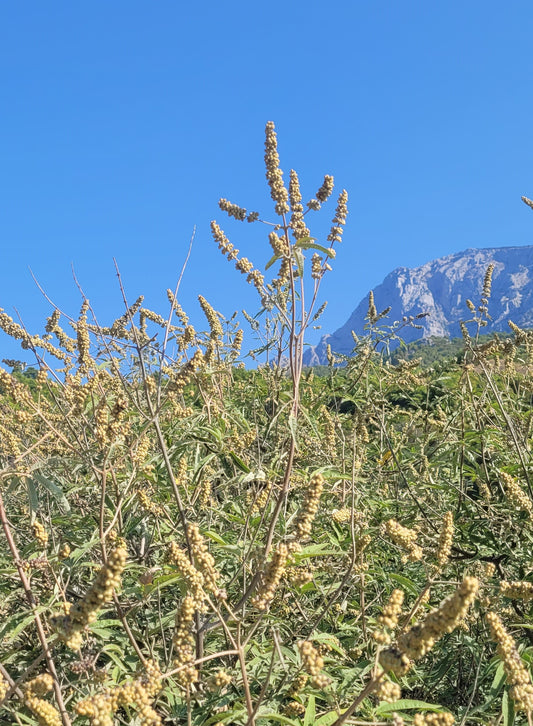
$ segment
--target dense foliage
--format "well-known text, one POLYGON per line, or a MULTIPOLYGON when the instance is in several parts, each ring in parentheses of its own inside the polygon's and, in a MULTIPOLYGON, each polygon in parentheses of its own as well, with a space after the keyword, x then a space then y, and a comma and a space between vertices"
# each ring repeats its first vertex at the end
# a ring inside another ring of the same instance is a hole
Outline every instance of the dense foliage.
MULTIPOLYGON (((221 250, 258 290, 267 325, 262 328, 269 364, 248 371, 238 362, 242 332, 199 298, 210 328, 205 334, 194 331, 172 291, 165 319, 136 302, 108 329, 97 326, 86 299, 69 335, 55 310, 42 336, 31 335, 1 313, 1 327, 36 353, 37 374, 0 371, 0 510, 4 539, 0 554, 1 724, 295 724, 447 724, 530 723, 533 697, 529 671, 533 655, 532 626, 533 492, 531 478, 533 337, 515 328, 511 339, 477 342, 490 295, 490 270, 472 324, 464 330, 462 358, 430 369, 416 360, 389 362, 377 351, 400 330, 369 304, 368 335, 356 341, 352 357, 331 361, 321 376, 302 368, 304 330, 313 319, 319 284, 342 232, 347 195, 341 192, 327 249, 316 245, 306 227, 295 173, 287 194, 279 170, 272 126, 267 126, 266 162, 272 194, 281 222, 269 237, 279 271, 269 284, 231 245, 216 223, 212 230, 221 250), (305 255, 311 251, 309 307, 304 307, 305 255)), ((317 210, 331 193, 333 180, 328 176, 307 210, 317 210)), ((258 217, 222 199, 220 208, 240 220, 258 217)))

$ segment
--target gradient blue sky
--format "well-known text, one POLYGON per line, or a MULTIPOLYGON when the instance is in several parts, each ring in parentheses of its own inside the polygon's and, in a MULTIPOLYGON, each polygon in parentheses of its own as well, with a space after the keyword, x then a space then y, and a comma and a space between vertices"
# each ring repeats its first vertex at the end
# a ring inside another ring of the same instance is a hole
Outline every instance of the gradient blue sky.
MULTIPOLYGON (((29 266, 56 304, 77 317, 81 298, 71 275, 71 264, 103 324, 124 312, 111 258, 117 258, 130 299, 144 292, 148 306, 166 313, 165 288, 175 286, 194 226, 197 234, 179 297, 195 323, 205 326, 196 298, 200 292, 227 317, 243 307, 253 313, 257 308, 255 294, 219 253, 209 233, 209 221, 216 217, 237 247, 260 267, 271 257, 263 229, 229 220, 216 207, 220 196, 273 217, 263 166, 264 124, 271 119, 276 123, 283 171, 298 170, 305 198, 313 197, 325 173, 334 174, 337 192, 344 186, 350 194, 348 225, 332 272, 322 287, 329 306, 323 320, 323 333, 341 326, 362 297, 396 266, 413 266, 465 248, 533 244, 533 212, 519 201, 522 194, 533 196, 533 6, 530 2, 384 1, 200 2, 195 3, 123 1, 78 3, 3 3, 0 9, 1 113, 0 305, 12 315, 15 307, 33 333, 51 310, 31 279, 29 266)), ((332 201, 316 218, 312 231, 322 242, 335 208, 332 201)), ((16 351, 2 335, 0 359, 16 351)))

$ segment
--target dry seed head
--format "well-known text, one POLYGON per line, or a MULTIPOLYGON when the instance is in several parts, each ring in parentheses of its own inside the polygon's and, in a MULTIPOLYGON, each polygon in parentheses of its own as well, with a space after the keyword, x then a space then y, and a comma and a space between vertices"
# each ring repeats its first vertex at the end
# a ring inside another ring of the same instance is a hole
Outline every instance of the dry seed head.
POLYGON ((524 203, 528 206, 533 209, 533 200, 530 199, 525 196, 522 196, 521 198, 524 203))
POLYGON ((211 333, 211 338, 215 340, 223 336, 223 330, 218 315, 216 312, 203 296, 199 295, 198 298, 203 311, 207 319, 211 333))
POLYGON ((304 210, 301 202, 302 198, 301 196, 298 175, 294 170, 290 170, 290 176, 289 189, 290 203, 292 212, 290 224, 295 239, 297 240, 310 237, 310 231, 306 226, 304 220, 304 210))
POLYGON ((453 726, 455 719, 451 713, 448 712, 444 713, 436 713, 416 714, 413 721, 413 726, 453 726))
POLYGON ((437 554, 437 560, 439 567, 443 567, 448 561, 453 540, 454 529, 453 518, 453 514, 451 511, 444 514, 443 522, 439 538, 437 554))
POLYGON ((239 206, 230 202, 224 198, 221 198, 218 203, 219 208, 227 213, 230 217, 234 217, 236 220, 243 221, 247 218, 247 213, 246 209, 239 206))
POLYGON ((212 221, 210 226, 213 237, 222 253, 222 254, 226 256, 229 261, 236 259, 239 251, 229 241, 223 231, 215 221, 212 221))
POLYGON ((486 271, 483 284, 482 297, 487 300, 490 298, 493 272, 495 267, 494 263, 490 263, 486 271))
POLYGON ((77 323, 75 327, 76 328, 78 355, 78 363, 85 368, 90 364, 90 341, 87 323, 87 312, 89 308, 89 301, 85 298, 80 311, 80 315, 77 323))
POLYGON ((271 192, 271 198, 276 204, 276 213, 282 215, 289 212, 288 199, 288 193, 283 182, 283 175, 279 165, 279 156, 277 150, 277 138, 274 123, 270 121, 266 123, 265 134, 265 154, 266 176, 271 192))
POLYGON ((367 317, 372 326, 378 319, 378 315, 376 306, 374 300, 374 294, 372 290, 369 292, 367 317))
POLYGON ((348 211, 347 208, 348 195, 345 189, 340 194, 338 198, 337 206, 335 215, 332 221, 332 225, 327 240, 331 243, 342 241, 343 228, 345 224, 348 211))
POLYGON ((34 536, 37 541, 43 548, 46 547, 48 540, 48 534, 40 521, 36 520, 33 525, 33 532, 34 536))
POLYGON ((386 522, 385 526, 387 533, 394 543, 402 547, 407 550, 409 554, 407 558, 412 561, 416 561, 421 559, 423 554, 421 547, 416 544, 417 535, 416 531, 402 526, 392 518, 386 522))
POLYGON ((257 609, 261 611, 266 610, 272 601, 278 586, 285 572, 286 564, 289 554, 286 544, 280 543, 276 548, 262 575, 262 579, 256 594, 251 600, 252 605, 257 609))
POLYGON ((316 195, 316 199, 321 203, 324 203, 329 197, 332 194, 334 186, 334 177, 330 175, 325 175, 324 180, 316 195))
POLYGON ((196 681, 198 677, 198 673, 194 665, 195 640, 192 633, 196 604, 195 599, 188 595, 184 599, 177 613, 176 618, 175 629, 173 637, 174 655, 174 661, 177 666, 186 666, 176 675, 178 682, 181 686, 186 686, 196 681))
POLYGON ((296 701, 291 701, 283 707, 283 714, 289 717, 299 717, 304 715, 306 710, 304 705, 296 701))
POLYGON ((499 616, 493 612, 488 612, 485 617, 489 625, 491 637, 497 644, 498 654, 504 665, 504 669, 507 677, 507 682, 510 686, 510 695, 514 702, 516 709, 531 712, 533 708, 533 688, 528 670, 524 665, 517 650, 514 640, 505 628, 499 616))
POLYGON ((403 605, 405 594, 401 589, 394 589, 391 594, 389 599, 380 616, 378 616, 378 620, 382 625, 390 630, 394 629, 397 625, 399 616, 403 605))
POLYGON ((519 485, 513 477, 504 471, 500 472, 500 476, 505 492, 510 503, 513 506, 517 509, 524 511, 531 517, 533 516, 533 506, 530 499, 523 491, 519 485))
POLYGON ((383 701, 391 703, 401 699, 401 690, 400 685, 392 681, 382 678, 379 682, 377 688, 374 693, 380 701, 383 701))
POLYGON ((206 595, 204 589, 204 577, 190 561, 186 554, 175 542, 171 542, 168 556, 169 562, 178 569, 190 588, 190 596, 196 608, 205 612, 205 601, 206 595))
POLYGON ((208 590, 216 594, 220 591, 217 583, 220 578, 220 573, 216 570, 214 557, 209 553, 203 536, 202 536, 196 523, 189 523, 187 529, 191 550, 197 570, 202 574, 204 582, 204 587, 208 590))
POLYGON ((57 616, 51 619, 51 623, 61 640, 69 647, 73 649, 78 649, 82 641, 82 631, 95 620, 99 609, 112 598, 113 592, 120 585, 122 573, 126 562, 127 552, 124 546, 119 545, 109 553, 106 564, 99 571, 93 583, 89 588, 84 597, 72 606, 67 614, 63 616, 57 616))
POLYGON ((53 677, 48 673, 44 673, 34 678, 23 686, 27 695, 32 696, 42 696, 53 689, 53 677))
POLYGON ((513 582, 505 581, 500 582, 500 594, 511 599, 519 599, 525 601, 533 600, 533 583, 526 581, 515 581, 513 582))
POLYGON ((321 473, 316 473, 311 478, 305 493, 303 505, 299 513, 296 525, 296 537, 299 539, 307 537, 311 534, 312 524, 315 518, 318 508, 324 484, 324 479, 321 473))
POLYGON ((4 700, 9 690, 9 685, 2 674, 0 674, 0 703, 4 700))
POLYGON ((322 656, 310 641, 299 641, 298 647, 302 660, 303 668, 311 677, 311 682, 314 687, 319 688, 323 688, 329 684, 330 680, 326 675, 321 673, 324 663, 322 656))
POLYGON ((59 712, 53 705, 46 701, 33 695, 30 695, 25 698, 25 705, 37 716, 38 720, 39 726, 62 726, 63 721, 59 712))
POLYGON ((425 655, 433 646, 437 640, 447 633, 451 633, 459 624, 465 616, 469 607, 473 603, 479 588, 479 579, 467 576, 452 595, 442 602, 440 606, 430 612, 422 622, 418 623, 399 636, 396 644, 399 649, 406 654, 409 659, 415 660, 425 655))
POLYGON ((319 279, 323 276, 325 269, 323 266, 323 259, 319 254, 315 252, 312 256, 312 266, 311 275, 313 279, 319 279))

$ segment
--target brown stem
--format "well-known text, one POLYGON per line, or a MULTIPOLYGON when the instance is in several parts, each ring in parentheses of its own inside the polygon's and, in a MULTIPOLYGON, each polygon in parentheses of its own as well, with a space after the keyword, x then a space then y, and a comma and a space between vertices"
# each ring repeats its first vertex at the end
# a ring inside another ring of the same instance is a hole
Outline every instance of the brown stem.
POLYGON ((71 726, 71 721, 66 710, 65 704, 63 699, 55 665, 50 650, 47 638, 40 615, 37 611, 37 604, 28 579, 23 569, 17 547, 11 532, 4 506, 2 495, 0 493, 0 517, 5 535, 27 600, 33 613, 38 636, 46 659, 49 672, 53 679, 53 686, 56 699, 62 720, 63 726, 71 726))

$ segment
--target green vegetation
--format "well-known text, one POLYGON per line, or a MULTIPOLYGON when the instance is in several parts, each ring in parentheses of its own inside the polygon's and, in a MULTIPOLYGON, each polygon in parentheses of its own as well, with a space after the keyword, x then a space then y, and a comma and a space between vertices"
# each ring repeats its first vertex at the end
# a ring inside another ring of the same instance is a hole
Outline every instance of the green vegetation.
MULTIPOLYGON (((262 320, 260 346, 270 363, 246 371, 239 361, 242 331, 200 298, 209 330, 195 332, 179 303, 178 290, 168 292, 169 309, 165 317, 146 309, 139 298, 107 329, 96 325, 88 299, 75 320, 54 311, 41 335, 30 335, 0 310, 0 327, 36 353, 36 372, 0 370, 0 514, 3 542, 0 557, 0 722, 23 724, 139 724, 338 726, 342 724, 519 724, 532 723, 533 497, 531 459, 533 428, 533 336, 514 327, 512 340, 478 340, 490 296, 490 269, 486 276, 481 304, 463 340, 463 354, 431 368, 415 360, 386 360, 378 351, 402 326, 385 327, 370 299, 367 335, 357 340, 352 357, 330 363, 320 376, 302 367, 305 331, 316 317, 319 286, 341 239, 348 195, 341 191, 326 247, 311 238, 295 172, 291 172, 289 190, 283 186, 273 125, 267 125, 266 172, 278 216, 269 238, 273 253, 270 280, 237 252, 216 222, 211 226, 220 250, 259 292, 262 320)), ((317 211, 332 193, 333 179, 328 176, 306 210, 317 211)), ((237 220, 257 221, 259 216, 222 199, 219 206, 237 220)))

